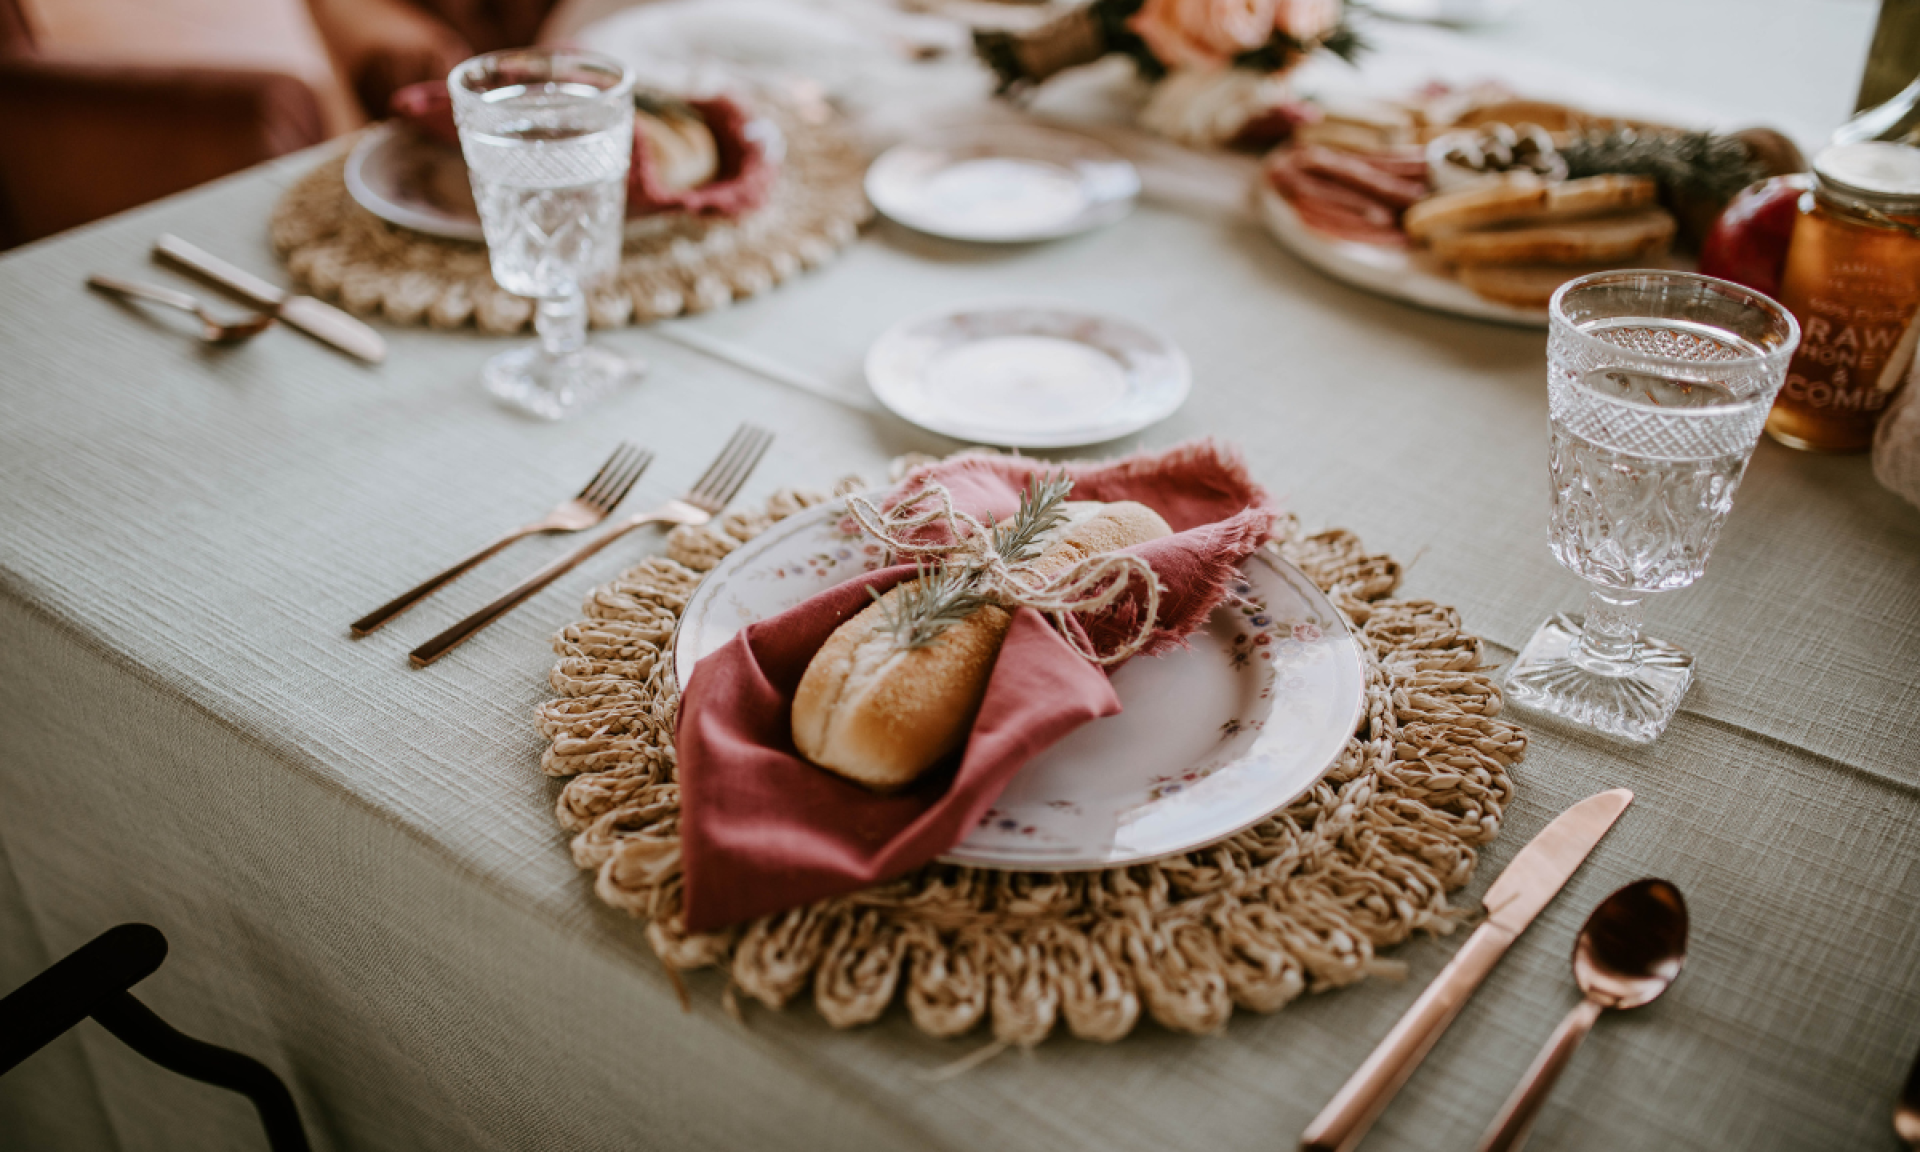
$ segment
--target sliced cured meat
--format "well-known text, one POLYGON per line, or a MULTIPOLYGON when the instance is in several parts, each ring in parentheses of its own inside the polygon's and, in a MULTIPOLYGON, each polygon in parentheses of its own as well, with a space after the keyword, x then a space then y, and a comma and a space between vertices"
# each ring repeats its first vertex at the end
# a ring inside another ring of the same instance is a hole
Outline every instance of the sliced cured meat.
POLYGON ((1303 172, 1288 156, 1282 155, 1269 164, 1268 179, 1308 227, 1337 238, 1372 244, 1405 244, 1405 238, 1398 228, 1393 210, 1342 184, 1303 172))
POLYGON ((1419 147, 1406 147, 1358 154, 1366 163, 1388 174, 1424 183, 1429 169, 1424 149, 1419 147))
POLYGON ((1297 206, 1311 203, 1322 208, 1336 210, 1379 227, 1393 229, 1396 223, 1396 213, 1391 207, 1345 184, 1305 171, 1293 156, 1278 159, 1268 167, 1268 175, 1276 190, 1297 206))
POLYGON ((1302 222, 1314 231, 1339 239, 1379 246, 1406 246, 1408 242, 1404 233, 1394 227, 1381 225, 1375 221, 1352 215, 1342 210, 1308 202, 1293 205, 1302 222))
POLYGON ((1310 145, 1295 152, 1295 163, 1303 172, 1337 182, 1364 194, 1396 211, 1403 210, 1427 195, 1425 179, 1416 180, 1395 174, 1370 162, 1369 158, 1310 145))

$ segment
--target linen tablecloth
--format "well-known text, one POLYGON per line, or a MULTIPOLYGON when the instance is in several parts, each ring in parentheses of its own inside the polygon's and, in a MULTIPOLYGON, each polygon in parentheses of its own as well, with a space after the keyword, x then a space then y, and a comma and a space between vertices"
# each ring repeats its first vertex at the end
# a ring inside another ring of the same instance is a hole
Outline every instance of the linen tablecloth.
MULTIPOLYGON (((1504 659, 1548 612, 1578 607, 1583 589, 1546 550, 1543 336, 1414 311, 1334 284, 1285 255, 1251 225, 1147 204, 1115 229, 1040 249, 965 250, 881 225, 838 264, 730 311, 597 338, 653 361, 650 378, 576 424, 534 425, 490 404, 474 378, 495 340, 394 329, 389 364, 368 370, 286 331, 229 351, 199 348, 170 323, 85 292, 86 271, 150 274, 145 250, 165 230, 264 271, 266 213, 307 155, 0 258, 0 987, 9 988, 113 923, 145 919, 169 934, 173 955, 136 993, 184 1031, 258 1055, 289 1081, 319 1148, 1285 1148, 1456 947, 1460 937, 1407 944, 1408 982, 1375 980, 1195 1039, 1146 1027, 1113 1047, 1059 1039, 936 1084, 924 1076, 985 1042, 927 1040, 896 1013, 872 1028, 835 1033, 809 1009, 727 1016, 718 976, 696 976, 685 1013, 634 922, 597 904, 550 814, 558 786, 537 772, 549 633, 575 618, 582 593, 661 544, 639 537, 596 559, 426 673, 408 668, 403 652, 569 543, 529 541, 369 640, 350 641, 345 623, 502 526, 541 513, 629 435, 660 453, 633 502, 669 496, 697 474, 742 415, 782 432, 744 498, 955 446, 881 413, 859 380, 864 347, 903 315, 993 295, 1053 296, 1155 322, 1189 352, 1197 384, 1187 407, 1137 440, 1155 446, 1210 432, 1238 437, 1256 474, 1312 526, 1343 525, 1409 565, 1404 594, 1453 603, 1504 659)), ((1663 740, 1634 751, 1535 725, 1515 807, 1467 893, 1473 897, 1554 813, 1593 790, 1625 784, 1641 799, 1488 981, 1368 1139, 1378 1150, 1470 1147, 1575 993, 1566 965, 1573 932, 1601 895, 1644 874, 1677 881, 1694 913, 1693 957, 1666 1000, 1604 1024, 1567 1073, 1533 1136, 1537 1149, 1894 1148, 1887 1115, 1920 1035, 1920 513, 1872 483, 1866 459, 1807 456, 1762 443, 1703 583, 1652 603, 1650 629, 1697 652, 1701 676, 1663 740)), ((1481 42, 1566 56, 1817 132, 1845 116, 1873 11, 1870 3, 1594 5, 1538 1, 1481 42)), ((255 1149, 260 1132, 243 1100, 149 1066, 89 1023, 0 1080, 0 1148, 255 1149)))

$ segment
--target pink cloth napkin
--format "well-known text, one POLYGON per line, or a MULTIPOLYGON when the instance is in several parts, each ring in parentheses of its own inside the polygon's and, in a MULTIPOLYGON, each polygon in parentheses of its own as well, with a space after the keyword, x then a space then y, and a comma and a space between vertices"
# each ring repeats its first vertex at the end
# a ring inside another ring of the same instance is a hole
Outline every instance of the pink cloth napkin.
MULTIPOLYGON (((778 169, 746 111, 728 98, 688 101, 713 134, 719 158, 714 178, 697 187, 673 192, 661 184, 644 136, 636 125, 634 152, 628 180, 628 212, 635 217, 665 212, 683 212, 693 215, 737 218, 760 208, 772 190, 778 169)), ((417 83, 395 92, 390 101, 390 113, 434 141, 456 148, 460 147, 450 93, 444 80, 417 83)))
MULTIPOLYGON (((1081 659, 1039 612, 1019 610, 995 664, 979 715, 963 752, 900 793, 881 796, 812 765, 797 753, 791 739, 791 699, 808 663, 836 627, 870 603, 867 588, 886 589, 915 573, 909 564, 856 578, 747 629, 698 664, 683 691, 676 735, 683 812, 682 833, 686 928, 699 933, 871 886, 931 861, 963 839, 1019 769, 1082 723, 1120 711, 1105 670, 1081 659)), ((1251 480, 1236 455, 1210 442, 1196 442, 1163 453, 1068 469, 1075 480, 1071 500, 1136 500, 1157 510, 1176 534, 1127 550, 1148 560, 1163 587, 1148 655, 1180 645, 1217 605, 1238 565, 1269 536, 1274 515, 1265 492, 1251 480)), ((974 456, 917 469, 896 486, 888 507, 931 480, 945 484, 960 509, 974 516, 1011 517, 1030 476, 1048 465, 1021 458, 974 456)), ((1084 632, 1101 651, 1133 633, 1145 605, 1136 592, 1084 623, 1084 632)))

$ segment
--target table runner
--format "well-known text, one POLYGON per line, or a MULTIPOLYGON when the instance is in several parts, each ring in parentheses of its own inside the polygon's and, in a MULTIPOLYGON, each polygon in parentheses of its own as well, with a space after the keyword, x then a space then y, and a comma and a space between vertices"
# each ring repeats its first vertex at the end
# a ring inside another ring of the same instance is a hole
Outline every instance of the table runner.
POLYGON ((1305 991, 1327 991, 1399 967, 1376 953, 1418 931, 1447 934, 1464 916, 1446 897, 1470 879, 1479 848, 1497 835, 1526 741, 1519 727, 1499 719, 1500 693, 1479 669, 1483 650, 1449 607, 1391 599, 1401 568, 1339 529, 1306 536, 1292 517, 1277 526, 1274 549, 1326 591, 1359 637, 1366 660, 1365 719, 1325 778, 1285 811, 1216 845, 1158 862, 1084 874, 1002 872, 936 864, 867 890, 707 934, 686 932, 672 735, 677 690, 669 671, 671 630, 704 572, 774 522, 828 498, 784 489, 757 512, 734 512, 715 525, 675 529, 664 557, 649 558, 587 598, 587 618, 556 635, 551 685, 561 696, 540 709, 547 774, 571 777, 556 810, 579 867, 594 871, 599 899, 650 921, 647 939, 671 971, 720 965, 746 995, 777 1010, 810 988, 818 1011, 835 1028, 870 1023, 899 997, 916 1026, 933 1036, 961 1035, 989 1017, 996 1041, 1036 1045, 1060 1023, 1081 1039, 1119 1040, 1146 1014, 1170 1030, 1202 1034, 1223 1028, 1235 1008, 1273 1013, 1305 991))

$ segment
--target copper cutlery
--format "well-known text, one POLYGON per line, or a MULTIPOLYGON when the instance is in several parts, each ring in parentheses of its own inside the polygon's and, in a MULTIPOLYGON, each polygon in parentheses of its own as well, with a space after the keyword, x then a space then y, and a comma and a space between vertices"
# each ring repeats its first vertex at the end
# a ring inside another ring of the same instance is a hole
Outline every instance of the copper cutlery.
POLYGON ((1302 1135, 1302 1152, 1342 1152, 1355 1146, 1507 949, 1561 889, 1634 799, 1631 790, 1616 789, 1590 796, 1564 811, 1523 847, 1489 889, 1483 903, 1489 915, 1302 1135))
POLYGON ((384 360, 387 351, 384 339, 369 326, 344 312, 313 297, 293 294, 249 273, 177 237, 163 234, 155 243, 154 254, 195 273, 230 292, 255 307, 316 338, 364 361, 376 364, 384 360))
POLYGON ((1604 1010, 1622 1011, 1645 1006, 1662 995, 1678 976, 1685 961, 1688 933, 1687 908, 1679 890, 1667 881, 1647 878, 1616 891, 1594 910, 1577 938, 1572 964, 1575 978, 1584 995, 1581 1003, 1566 1016, 1528 1070, 1479 1146, 1480 1152, 1518 1152, 1555 1082, 1604 1010))
POLYGON ((416 668, 428 666, 553 581, 632 530, 649 524, 700 525, 712 520, 739 491, 772 442, 774 434, 750 424, 742 424, 707 470, 683 496, 669 500, 650 511, 620 521, 571 554, 554 561, 502 596, 415 649, 408 658, 416 668))
POLYGON ((269 314, 256 314, 232 320, 225 320, 216 315, 199 299, 189 294, 157 285, 100 274, 88 276, 87 282, 90 287, 124 298, 154 302, 195 315, 201 323, 200 338, 207 343, 221 345, 242 343, 275 324, 275 317, 269 314))
POLYGON ((455 578, 519 540, 531 535, 579 532, 600 524, 621 502, 654 458, 652 453, 624 440, 577 495, 560 503, 540 519, 514 529, 350 625, 356 638, 368 635, 455 578))
POLYGON ((1916 1058, 1894 1112, 1894 1126, 1897 1136, 1916 1152, 1920 1152, 1920 1054, 1916 1058))

